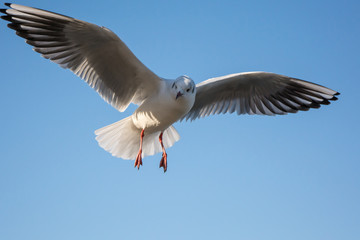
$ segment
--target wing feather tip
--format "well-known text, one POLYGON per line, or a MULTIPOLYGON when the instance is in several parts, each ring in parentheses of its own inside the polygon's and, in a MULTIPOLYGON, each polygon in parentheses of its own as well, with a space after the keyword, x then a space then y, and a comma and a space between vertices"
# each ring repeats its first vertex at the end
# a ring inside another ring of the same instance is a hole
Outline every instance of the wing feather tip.
MULTIPOLYGON (((16 35, 25 39, 30 40, 36 40, 33 38, 29 37, 29 36, 26 32, 22 31, 16 31, 16 35)), ((16 30, 18 29, 13 29, 16 30)))
POLYGON ((5 6, 11 7, 11 4, 13 3, 4 3, 5 6))
POLYGON ((329 105, 331 103, 326 99, 325 99, 320 103, 324 105, 329 105))
POLYGON ((309 109, 312 108, 313 108, 317 109, 321 107, 321 104, 319 103, 313 102, 313 103, 309 105, 309 109))
POLYGON ((13 22, 12 22, 7 25, 9 28, 14 30, 17 31, 19 30, 19 24, 17 24, 13 22))
POLYGON ((0 17, 2 18, 1 19, 11 22, 12 22, 12 17, 8 15, 4 15, 0 17))

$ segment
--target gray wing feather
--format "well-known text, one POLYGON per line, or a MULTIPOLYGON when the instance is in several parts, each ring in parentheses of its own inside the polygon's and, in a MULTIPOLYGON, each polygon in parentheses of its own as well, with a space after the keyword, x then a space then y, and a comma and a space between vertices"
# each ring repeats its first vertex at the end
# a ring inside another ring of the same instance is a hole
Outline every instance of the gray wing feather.
POLYGON ((229 75, 210 79, 196 85, 196 97, 194 105, 187 115, 182 119, 190 120, 211 115, 211 114, 230 113, 236 112, 238 114, 281 115, 289 113, 294 113, 300 110, 305 111, 311 108, 318 108, 323 104, 330 104, 329 100, 338 100, 335 96, 339 93, 328 88, 302 80, 268 72, 248 72, 229 75))
POLYGON ((140 62, 136 57, 118 37, 109 29, 62 15, 38 9, 15 4, 6 4, 11 9, 0 9, 5 14, 2 18, 11 22, 8 26, 16 31, 17 35, 26 39, 27 43, 34 46, 34 50, 64 68, 68 68, 84 80, 99 93, 102 98, 120 111, 124 111, 130 103, 139 104, 150 95, 155 94, 159 87, 161 79, 140 62))

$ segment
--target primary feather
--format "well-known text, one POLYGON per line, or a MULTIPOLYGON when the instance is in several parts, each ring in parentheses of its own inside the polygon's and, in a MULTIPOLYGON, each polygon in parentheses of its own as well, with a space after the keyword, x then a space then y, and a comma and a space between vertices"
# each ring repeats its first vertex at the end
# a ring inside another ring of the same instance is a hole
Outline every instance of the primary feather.
POLYGON ((67 68, 83 79, 93 88, 97 91, 104 100, 120 111, 124 111, 130 103, 140 104, 144 100, 158 90, 159 85, 162 80, 139 61, 136 57, 120 39, 120 38, 109 29, 102 27, 70 17, 47 11, 15 4, 5 4, 12 9, 2 9, 1 11, 7 15, 1 18, 11 22, 8 26, 16 31, 17 35, 26 39, 27 43, 33 46, 35 51, 42 54, 42 56, 58 64, 63 68, 67 68))
POLYGON ((204 117, 213 114, 227 113, 248 114, 270 115, 294 113, 300 110, 305 111, 311 108, 318 108, 323 104, 329 104, 329 100, 336 100, 336 97, 339 93, 328 88, 309 82, 273 73, 263 72, 246 72, 209 79, 196 85, 197 92, 195 102, 191 110, 182 118, 188 120, 193 120, 200 117, 204 117))

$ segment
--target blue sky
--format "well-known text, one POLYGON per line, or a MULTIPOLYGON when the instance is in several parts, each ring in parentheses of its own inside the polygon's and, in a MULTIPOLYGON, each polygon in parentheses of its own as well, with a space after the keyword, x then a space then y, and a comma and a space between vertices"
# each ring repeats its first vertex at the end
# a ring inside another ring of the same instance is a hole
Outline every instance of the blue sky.
POLYGON ((277 239, 307 240, 360 239, 360 155, 358 98, 360 59, 359 1, 195 1, 86 1, 73 1, 19 1, 18 3, 49 10, 108 27, 119 35, 140 60, 160 76, 171 79, 187 73, 197 83, 209 78, 238 72, 259 70, 274 72, 315 82, 341 92, 339 101, 316 110, 275 117, 226 115, 214 116, 192 122, 175 123, 182 139, 168 150, 169 163, 167 174, 158 168, 161 155, 146 157, 140 171, 133 169, 133 162, 115 158, 98 146, 94 138, 94 130, 119 120, 131 114, 135 107, 131 107, 124 113, 120 113, 107 104, 89 87, 73 74, 42 58, 0 21, 1 74, 2 90, 0 96, 1 117, 0 160, 0 238, 8 240, 117 239, 277 239))

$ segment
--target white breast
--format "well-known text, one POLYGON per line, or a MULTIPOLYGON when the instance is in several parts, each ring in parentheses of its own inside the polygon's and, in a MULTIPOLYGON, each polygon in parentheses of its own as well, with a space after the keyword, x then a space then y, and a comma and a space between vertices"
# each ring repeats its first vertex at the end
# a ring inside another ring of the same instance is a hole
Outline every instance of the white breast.
POLYGON ((175 95, 169 90, 169 85, 165 83, 163 87, 160 92, 153 97, 146 100, 143 103, 134 113, 132 116, 133 121, 135 126, 140 129, 144 129, 149 133, 159 131, 163 131, 177 121, 186 114, 190 110, 193 105, 195 100, 194 96, 189 95, 181 97, 182 98, 175 99, 176 95, 175 95))

